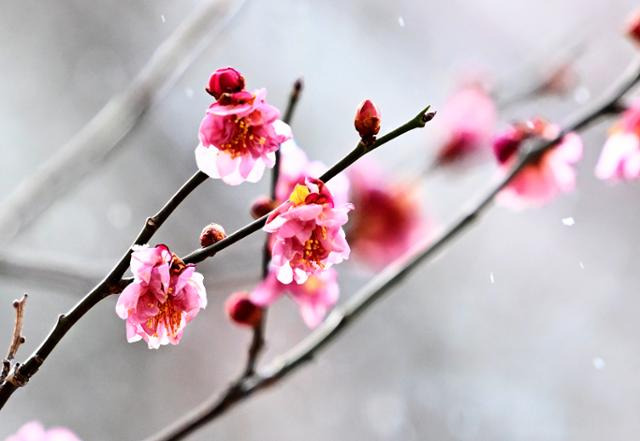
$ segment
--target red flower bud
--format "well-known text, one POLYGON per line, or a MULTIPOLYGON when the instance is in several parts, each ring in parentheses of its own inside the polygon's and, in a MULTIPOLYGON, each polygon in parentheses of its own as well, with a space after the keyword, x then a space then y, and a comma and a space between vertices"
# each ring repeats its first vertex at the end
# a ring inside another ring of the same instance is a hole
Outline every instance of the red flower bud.
POLYGON ((627 22, 626 31, 627 36, 633 40, 636 44, 640 44, 640 9, 639 9, 629 16, 629 18, 627 22))
POLYGON ((375 137, 375 135, 380 131, 381 120, 379 112, 371 100, 365 100, 357 109, 354 121, 355 127, 362 139, 369 140, 375 137))
POLYGON ((245 81, 242 75, 236 70, 230 67, 222 68, 215 71, 210 77, 208 85, 207 92, 217 99, 222 95, 226 93, 234 93, 242 91, 245 86, 245 81))
POLYGON ((508 161, 518 150, 523 140, 523 135, 521 131, 516 128, 511 128, 504 133, 496 137, 493 143, 493 150, 498 162, 502 164, 508 161))
POLYGON ((258 219, 267 214, 277 207, 277 203, 266 196, 261 196, 252 203, 250 211, 251 215, 254 219, 258 219))
POLYGON ((255 327, 260 323, 263 313, 263 308, 257 305, 250 300, 248 292, 244 291, 232 293, 225 302, 225 311, 228 317, 237 324, 255 327))
POLYGON ((214 223, 212 223, 204 227, 200 235, 200 243, 203 248, 213 244, 225 238, 226 234, 223 227, 214 223))

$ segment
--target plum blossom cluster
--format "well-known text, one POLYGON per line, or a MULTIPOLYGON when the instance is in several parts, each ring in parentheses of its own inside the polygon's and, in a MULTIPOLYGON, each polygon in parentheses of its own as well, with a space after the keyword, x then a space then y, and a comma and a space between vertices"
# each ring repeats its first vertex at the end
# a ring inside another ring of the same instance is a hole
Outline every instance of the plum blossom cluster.
MULTIPOLYGON (((275 184, 274 199, 262 198, 252 205, 252 213, 256 218, 270 212, 263 229, 269 234, 269 254, 268 271, 263 281, 252 291, 232 293, 225 304, 226 313, 237 323, 253 326, 260 324, 263 310, 286 293, 298 304, 302 318, 309 327, 316 327, 339 299, 337 272, 331 267, 349 258, 350 250, 345 231, 349 213, 355 207, 347 201, 353 196, 370 216, 370 222, 358 215, 350 225, 350 237, 365 262, 377 268, 407 252, 424 231, 419 204, 412 189, 387 184, 380 175, 353 174, 354 186, 351 196, 349 179, 342 173, 326 184, 317 178, 328 169, 323 163, 311 160, 295 142, 290 127, 279 119, 279 111, 265 101, 265 89, 250 92, 246 90, 244 77, 234 68, 221 68, 211 75, 206 91, 217 100, 208 109, 199 129, 200 144, 196 149, 196 161, 201 171, 230 185, 259 181, 265 168, 276 165, 276 151, 280 158, 278 164, 279 178, 275 184)), ((134 246, 130 265, 135 279, 121 294, 116 306, 117 315, 126 321, 127 338, 129 342, 144 340, 150 348, 179 343, 186 326, 206 305, 207 300, 202 275, 196 272, 194 265, 186 265, 164 245, 153 246, 134 246)), ((367 99, 357 109, 354 124, 363 142, 372 143, 380 129, 380 115, 376 106, 367 99)), ((227 237, 222 225, 210 224, 204 228, 200 236, 201 246, 206 247, 227 237)))

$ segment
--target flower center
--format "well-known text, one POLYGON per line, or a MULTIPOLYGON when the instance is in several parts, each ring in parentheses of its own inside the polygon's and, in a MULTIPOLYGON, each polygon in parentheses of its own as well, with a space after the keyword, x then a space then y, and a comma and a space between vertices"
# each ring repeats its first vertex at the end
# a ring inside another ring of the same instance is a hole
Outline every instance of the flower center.
POLYGON ((326 227, 317 227, 314 231, 309 239, 304 243, 303 252, 301 260, 314 266, 324 268, 324 264, 320 263, 330 255, 328 251, 323 245, 319 237, 326 239, 327 235, 326 227))
POLYGON ((163 324, 168 334, 172 337, 176 337, 182 321, 182 311, 176 307, 170 297, 168 297, 165 302, 157 304, 159 311, 155 316, 147 320, 146 325, 148 329, 153 331, 153 335, 157 337, 157 329, 160 324, 163 324))
POLYGON ((262 136, 257 136, 253 134, 253 126, 247 122, 247 118, 234 116, 231 120, 233 126, 232 133, 227 142, 221 144, 218 149, 227 152, 233 158, 245 155, 251 145, 257 143, 263 146, 266 142, 266 138, 262 136))
POLYGON ((290 201, 296 206, 304 204, 307 197, 310 193, 309 189, 306 185, 296 184, 289 198, 290 201))

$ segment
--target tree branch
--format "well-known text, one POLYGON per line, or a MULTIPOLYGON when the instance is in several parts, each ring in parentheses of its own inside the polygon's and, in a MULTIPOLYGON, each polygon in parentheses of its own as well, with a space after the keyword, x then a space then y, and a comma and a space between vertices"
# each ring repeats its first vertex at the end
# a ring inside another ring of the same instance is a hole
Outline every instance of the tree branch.
MULTIPOLYGON (((6 381, 0 385, 0 410, 18 387, 26 384, 73 325, 87 312, 100 301, 112 294, 118 294, 131 282, 131 278, 121 278, 129 266, 132 247, 130 247, 109 274, 80 301, 65 314, 61 314, 50 333, 25 363, 15 370, 21 379, 18 385, 6 381)), ((429 106, 408 122, 375 141, 372 145, 358 144, 355 149, 319 178, 327 182, 367 153, 413 129, 424 127, 434 116, 435 112, 428 112, 429 106)), ((147 243, 156 231, 187 196, 208 177, 198 170, 178 191, 157 214, 148 219, 132 246, 147 243)), ((216 243, 207 247, 195 251, 183 259, 185 263, 198 263, 259 230, 266 223, 267 214, 216 243)))
POLYGON ((85 126, 29 177, 24 180, 0 205, 0 242, 7 242, 28 225, 57 198, 67 193, 77 181, 95 169, 115 148, 137 123, 151 105, 161 97, 177 80, 191 63, 214 37, 230 20, 240 8, 245 0, 206 0, 200 7, 196 8, 156 50, 148 62, 124 91, 110 99, 107 103, 85 126))
POLYGON ((222 395, 213 396, 181 419, 160 432, 146 439, 146 441, 174 441, 179 440, 221 415, 232 407, 258 391, 274 384, 305 363, 313 358, 316 353, 340 335, 342 331, 370 306, 385 294, 397 283, 473 224, 490 204, 498 193, 512 181, 519 171, 557 143, 569 132, 581 130, 602 117, 610 116, 612 109, 616 109, 622 97, 640 81, 640 59, 630 66, 617 83, 598 101, 567 123, 562 131, 554 140, 538 143, 522 156, 512 171, 488 191, 470 211, 463 215, 439 236, 435 242, 421 244, 408 259, 402 259, 390 265, 381 273, 375 277, 343 305, 336 308, 329 316, 322 325, 289 351, 273 361, 261 372, 246 378, 241 378, 230 385, 222 395))

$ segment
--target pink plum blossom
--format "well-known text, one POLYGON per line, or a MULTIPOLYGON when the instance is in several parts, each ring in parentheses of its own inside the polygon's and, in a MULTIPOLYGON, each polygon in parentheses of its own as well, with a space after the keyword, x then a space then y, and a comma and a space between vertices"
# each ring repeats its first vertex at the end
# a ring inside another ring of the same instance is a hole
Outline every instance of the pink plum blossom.
MULTIPOLYGON (((559 194, 572 191, 575 187, 576 179, 575 164, 582 158, 583 146, 581 138, 576 133, 572 132, 567 134, 553 147, 545 151, 534 161, 525 166, 498 195, 497 202, 515 209, 521 209, 532 206, 541 206, 549 201, 559 194)), ((559 128, 540 119, 536 119, 514 127, 496 139, 494 150, 499 161, 499 171, 502 176, 508 174, 517 160, 517 153, 525 139, 535 137, 550 140, 555 138, 559 133, 559 128)))
POLYGON ((275 152, 285 140, 290 137, 290 128, 279 119, 279 111, 266 102, 266 90, 260 89, 253 92, 244 91, 222 94, 218 100, 209 107, 199 129, 199 143, 195 152, 198 168, 212 178, 219 179, 230 185, 238 185, 246 181, 257 182, 262 177, 265 167, 272 167, 275 163, 275 152))
POLYGON ((47 430, 37 421, 31 421, 22 426, 17 433, 9 436, 5 441, 81 441, 78 437, 68 429, 60 427, 54 427, 47 430))
POLYGON ((297 304, 303 320, 308 327, 315 328, 323 321, 327 313, 337 302, 339 295, 339 286, 337 280, 337 273, 332 267, 309 276, 303 284, 291 284, 285 285, 278 280, 276 273, 272 271, 249 295, 252 302, 263 307, 269 306, 286 292, 297 304))
POLYGON ((609 136, 604 146, 597 164, 595 171, 597 177, 604 180, 630 180, 640 178, 640 102, 636 102, 628 109, 623 113, 621 117, 612 128, 609 136))
POLYGON ((206 292, 203 282, 203 276, 195 271, 195 265, 187 265, 164 245, 151 247, 146 246, 135 246, 131 258, 131 268, 135 280, 123 290, 117 302, 116 309, 118 316, 126 321, 127 341, 133 342, 143 339, 152 350, 169 343, 175 345, 179 343, 186 326, 207 304, 206 292))
MULTIPOLYGON (((320 161, 310 161, 306 154, 296 143, 292 137, 282 144, 280 150, 280 165, 279 176, 276 188, 276 201, 281 202, 286 201, 289 197, 297 184, 304 184, 307 178, 319 178, 328 168, 325 164, 320 161)), ((332 195, 335 205, 339 206, 348 202, 349 188, 349 181, 345 173, 340 173, 326 184, 332 195)))
POLYGON ((429 224, 423 213, 418 186, 405 183, 390 183, 377 165, 370 161, 360 163, 349 172, 352 189, 352 200, 356 208, 347 229, 347 237, 356 257, 372 267, 378 269, 407 254, 417 242, 428 238, 429 224))
POLYGON ((436 164, 448 165, 466 159, 475 154, 489 148, 496 121, 496 110, 494 102, 488 93, 485 87, 477 83, 472 83, 464 86, 448 99, 438 114, 438 122, 443 138, 441 147, 436 156, 436 164))
POLYGON ((286 202, 279 206, 268 218, 264 230, 272 234, 271 265, 281 283, 288 284, 294 281, 299 284, 304 283, 310 275, 320 272, 348 258, 350 251, 342 226, 348 221, 348 212, 354 207, 348 203, 336 205, 332 195, 324 183, 316 179, 307 178, 305 184, 297 184, 286 202))

